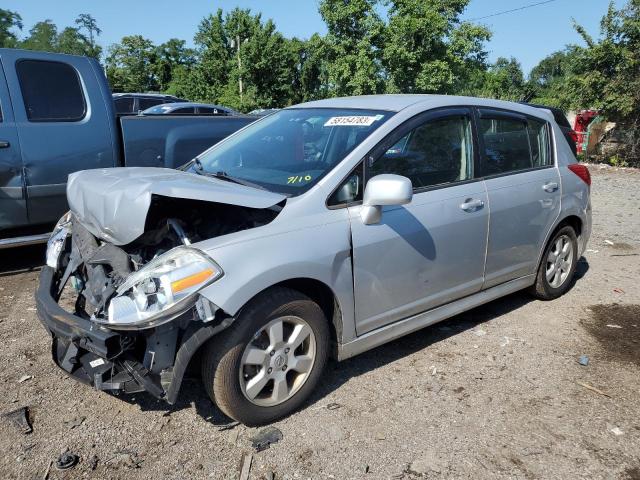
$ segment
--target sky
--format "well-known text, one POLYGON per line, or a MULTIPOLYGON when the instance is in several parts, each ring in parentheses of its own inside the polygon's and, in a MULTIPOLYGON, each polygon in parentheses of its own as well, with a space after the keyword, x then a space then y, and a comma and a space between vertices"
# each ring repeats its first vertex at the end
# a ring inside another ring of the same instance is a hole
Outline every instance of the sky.
MULTIPOLYGON (((254 12, 262 12, 263 18, 272 18, 280 32, 289 37, 307 38, 315 32, 325 33, 326 29, 318 11, 318 0, 180 0, 106 0, 89 2, 85 0, 2 0, 2 8, 16 11, 22 16, 24 25, 23 36, 38 20, 51 19, 61 29, 72 24, 79 13, 88 13, 95 17, 103 32, 98 41, 104 47, 117 42, 125 35, 141 34, 157 44, 174 37, 186 40, 189 45, 193 45, 193 36, 201 19, 218 8, 230 10, 236 7, 249 8, 254 12)), ((600 18, 605 14, 609 0, 552 0, 548 3, 519 11, 477 21, 488 26, 493 32, 493 38, 487 46, 492 61, 499 57, 516 57, 521 63, 525 72, 529 72, 541 59, 571 43, 580 43, 581 39, 572 28, 572 17, 593 35, 598 36, 600 18)), ((541 0, 471 0, 463 19, 473 19, 539 2, 541 0)), ((625 4, 625 0, 614 0, 619 8, 625 4)))

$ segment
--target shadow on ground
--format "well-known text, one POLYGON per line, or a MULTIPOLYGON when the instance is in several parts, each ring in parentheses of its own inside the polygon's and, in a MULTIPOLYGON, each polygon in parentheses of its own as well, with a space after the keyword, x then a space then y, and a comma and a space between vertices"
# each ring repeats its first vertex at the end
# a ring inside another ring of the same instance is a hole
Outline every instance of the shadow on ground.
POLYGON ((35 270, 39 270, 41 266, 45 263, 45 257, 46 245, 32 245, 34 246, 20 247, 0 250, 0 277, 9 276, 35 270))
MULTIPOLYGON (((474 328, 483 323, 522 307, 534 299, 525 292, 517 292, 408 335, 340 363, 331 361, 327 367, 322 382, 306 404, 316 403, 352 378, 362 375, 463 332, 474 328)), ((170 405, 145 393, 117 396, 122 400, 130 404, 139 405, 142 411, 164 411, 166 415, 193 406, 198 414, 207 421, 215 425, 222 426, 232 421, 213 405, 203 388, 198 368, 193 368, 199 363, 196 355, 183 382, 178 401, 175 405, 170 405)), ((40 245, 18 249, 0 251, 0 277, 38 269, 43 264, 45 247, 40 245)), ((584 277, 589 269, 589 264, 585 258, 581 258, 578 263, 573 283, 584 277)))

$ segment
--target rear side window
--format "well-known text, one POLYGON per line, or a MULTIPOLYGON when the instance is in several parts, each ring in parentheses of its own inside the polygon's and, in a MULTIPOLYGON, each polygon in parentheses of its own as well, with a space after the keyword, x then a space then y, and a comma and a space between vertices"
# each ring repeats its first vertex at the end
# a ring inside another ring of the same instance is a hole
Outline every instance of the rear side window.
POLYGON ((171 114, 183 114, 181 115, 194 114, 195 112, 195 108, 193 107, 181 107, 183 108, 179 108, 172 111, 171 114))
POLYGON ((145 110, 154 106, 159 105, 165 103, 164 99, 146 98, 139 98, 138 103, 139 101, 138 110, 145 110))
POLYGON ((117 114, 125 114, 134 112, 134 99, 130 97, 123 98, 118 98, 114 101, 117 114))
POLYGON ((529 132, 526 120, 514 118, 480 118, 479 129, 484 141, 483 171, 484 175, 496 175, 533 168, 529 144, 529 132))
POLYGON ((548 126, 546 122, 528 119, 528 126, 529 140, 531 151, 532 163, 533 167, 540 167, 550 165, 552 164, 550 150, 549 133, 548 126))
POLYGON ((28 120, 32 122, 59 122, 78 121, 83 119, 86 113, 86 103, 79 77, 75 69, 66 63, 49 61, 33 60, 22 60, 17 62, 16 69, 28 120))

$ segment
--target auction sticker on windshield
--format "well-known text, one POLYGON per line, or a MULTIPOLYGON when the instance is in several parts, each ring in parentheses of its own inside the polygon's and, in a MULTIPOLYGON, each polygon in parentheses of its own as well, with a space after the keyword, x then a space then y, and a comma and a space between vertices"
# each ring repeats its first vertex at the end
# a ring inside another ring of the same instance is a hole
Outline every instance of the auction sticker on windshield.
POLYGON ((337 116, 335 117, 331 117, 324 125, 325 127, 344 126, 371 126, 375 121, 379 119, 379 116, 337 116))

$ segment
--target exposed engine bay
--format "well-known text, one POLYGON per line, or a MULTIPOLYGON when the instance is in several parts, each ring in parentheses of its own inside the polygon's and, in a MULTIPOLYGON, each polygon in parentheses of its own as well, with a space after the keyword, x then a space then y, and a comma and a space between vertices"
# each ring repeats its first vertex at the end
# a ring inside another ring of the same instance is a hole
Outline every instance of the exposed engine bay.
POLYGON ((145 390, 172 403, 189 360, 198 347, 213 335, 230 325, 233 319, 197 293, 198 289, 222 274, 221 268, 197 249, 188 247, 193 243, 265 225, 273 220, 282 209, 283 203, 266 208, 256 208, 205 201, 152 195, 143 233, 132 242, 119 246, 93 235, 72 211, 67 215, 65 230, 54 231, 52 242, 60 242, 55 258, 46 260, 49 266, 55 265, 50 285, 40 287, 49 289, 53 302, 67 305, 67 313, 84 321, 85 331, 73 335, 71 340, 54 335, 54 359, 67 372, 101 390, 132 393, 145 390), (185 271, 177 277, 175 272, 185 271), (169 263, 172 269, 164 268, 169 263))
POLYGON ((101 317, 105 315, 108 303, 118 288, 132 272, 137 271, 155 258, 180 245, 189 245, 193 243, 264 225, 272 221, 283 207, 277 205, 267 209, 259 209, 195 200, 171 198, 153 195, 143 234, 130 244, 119 247, 107 242, 100 242, 78 221, 74 219, 72 239, 77 249, 76 255, 72 249, 69 254, 74 276, 75 287, 79 294, 80 310, 90 317, 101 317))

